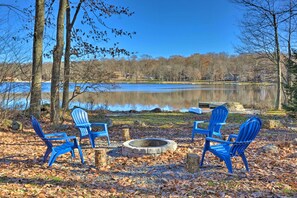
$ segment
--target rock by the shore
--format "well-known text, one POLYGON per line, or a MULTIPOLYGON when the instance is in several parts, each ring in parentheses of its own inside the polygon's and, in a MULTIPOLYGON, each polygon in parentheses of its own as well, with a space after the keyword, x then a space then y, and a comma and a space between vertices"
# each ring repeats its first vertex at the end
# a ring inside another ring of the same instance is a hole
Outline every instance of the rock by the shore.
POLYGON ((21 122, 13 120, 5 119, 2 121, 2 126, 7 129, 9 128, 15 131, 23 130, 23 124, 21 122))
POLYGON ((279 128, 283 127, 283 124, 278 120, 264 120, 263 123, 263 128, 268 129, 272 129, 279 128))
POLYGON ((245 109, 242 104, 241 104, 238 102, 229 102, 225 104, 227 105, 226 106, 228 107, 229 111, 236 111, 234 112, 239 111, 245 111, 245 109))
POLYGON ((156 113, 161 113, 163 111, 159 108, 155 108, 150 111, 156 113))

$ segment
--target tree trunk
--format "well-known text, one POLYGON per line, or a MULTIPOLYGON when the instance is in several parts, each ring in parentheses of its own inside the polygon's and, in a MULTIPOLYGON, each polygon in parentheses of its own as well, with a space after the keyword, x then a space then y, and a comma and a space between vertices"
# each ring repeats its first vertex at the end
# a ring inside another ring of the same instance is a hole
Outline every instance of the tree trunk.
POLYGON ((66 111, 68 109, 69 99, 69 94, 70 74, 70 59, 71 53, 70 55, 71 45, 71 32, 76 19, 81 7, 81 5, 84 1, 85 0, 80 0, 80 1, 77 7, 74 15, 72 21, 70 19, 71 15, 71 11, 70 7, 69 0, 67 0, 66 19, 66 45, 65 49, 64 66, 64 79, 63 92, 63 96, 62 105, 63 111, 66 111))
POLYGON ((59 92, 60 72, 61 59, 63 54, 64 40, 64 20, 65 16, 66 6, 67 5, 66 0, 60 0, 58 15, 57 22, 56 43, 56 46, 54 47, 53 54, 53 66, 52 70, 51 89, 51 114, 50 118, 52 123, 53 122, 56 126, 59 122, 60 116, 59 92))
POLYGON ((282 84, 281 73, 282 75, 280 60, 280 50, 278 36, 278 25, 276 20, 276 16, 277 15, 273 14, 273 24, 274 28, 275 46, 275 58, 277 70, 277 93, 275 107, 276 110, 280 110, 281 108, 281 88, 282 84))
MULTIPOLYGON (((288 87, 292 87, 292 76, 291 72, 292 68, 291 69, 293 61, 292 60, 291 40, 292 32, 293 34, 292 27, 292 19, 293 15, 292 6, 292 0, 290 0, 289 20, 288 23, 288 39, 287 43, 288 56, 286 66, 286 84, 288 87)), ((288 103, 291 99, 292 98, 292 94, 287 94, 285 91, 284 104, 288 104, 288 103)))
POLYGON ((44 0, 36 0, 35 9, 35 21, 34 30, 33 49, 32 80, 31 88, 30 109, 30 113, 38 118, 40 117, 41 97, 41 92, 42 70, 42 65, 43 61, 42 57, 43 53, 43 43, 44 21, 44 0))
POLYGON ((64 65, 64 77, 63 92, 63 96, 62 105, 63 111, 66 111, 68 108, 69 90, 70 74, 70 56, 71 38, 71 29, 72 27, 70 23, 70 12, 69 1, 67 0, 66 19, 66 44, 65 48, 64 65))

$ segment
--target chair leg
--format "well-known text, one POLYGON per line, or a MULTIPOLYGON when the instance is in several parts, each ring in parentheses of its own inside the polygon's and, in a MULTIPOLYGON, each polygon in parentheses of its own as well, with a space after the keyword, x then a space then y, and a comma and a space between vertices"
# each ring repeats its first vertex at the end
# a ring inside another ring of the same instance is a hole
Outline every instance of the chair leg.
POLYGON ((92 148, 95 148, 95 138, 91 137, 93 138, 90 138, 90 141, 92 148))
POLYGON ((228 158, 224 158, 224 161, 227 167, 229 173, 233 173, 232 166, 232 162, 230 157, 226 157, 228 158))
POLYGON ((205 141, 205 145, 203 151, 200 163, 200 167, 204 166, 203 165, 205 154, 207 150, 208 150, 210 146, 210 142, 209 141, 205 141))
POLYGON ((204 166, 203 165, 205 155, 206 151, 204 148, 202 155, 200 163, 200 167, 204 166))
POLYGON ((52 167, 52 165, 55 161, 58 155, 57 153, 53 151, 48 163, 49 168, 51 165, 52 167))
POLYGON ((81 160, 81 163, 84 164, 84 160, 82 151, 80 146, 77 147, 78 149, 81 160))
POLYGON ((75 158, 75 153, 73 149, 72 151, 70 151, 72 158, 75 158))
POLYGON ((195 133, 193 132, 192 132, 192 143, 194 140, 195 133))
POLYGON ((46 152, 45 153, 43 158, 43 162, 45 162, 47 159, 49 155, 52 151, 52 149, 51 148, 47 148, 46 152))
POLYGON ((240 156, 242 159, 244 163, 246 169, 249 173, 249 171, 248 163, 246 157, 244 153, 243 152, 240 156))
POLYGON ((108 136, 107 134, 108 145, 109 147, 110 143, 109 134, 108 136))

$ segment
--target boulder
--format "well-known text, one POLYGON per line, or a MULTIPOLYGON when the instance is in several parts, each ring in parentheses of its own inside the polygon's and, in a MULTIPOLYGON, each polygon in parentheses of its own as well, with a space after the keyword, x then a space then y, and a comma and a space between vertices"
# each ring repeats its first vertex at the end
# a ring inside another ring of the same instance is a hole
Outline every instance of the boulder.
POLYGON ((150 111, 156 113, 161 113, 163 111, 159 108, 155 108, 150 111))
POLYGON ((147 125, 145 123, 139 120, 135 120, 134 123, 134 125, 145 127, 147 125))
POLYGON ((7 129, 11 128, 12 124, 13 121, 8 119, 3 119, 2 122, 2 127, 6 129, 7 129))
POLYGON ((282 123, 278 120, 264 120, 263 123, 263 128, 269 129, 273 129, 283 127, 282 123))
POLYGON ((19 130, 23 130, 23 124, 21 122, 17 121, 13 121, 11 126, 12 130, 19 131, 19 130))
POLYGON ((279 152, 279 147, 273 144, 269 144, 267 145, 266 145, 262 147, 262 151, 265 153, 278 154, 279 152))
POLYGON ((227 108, 228 106, 229 111, 245 111, 244 107, 243 106, 243 105, 238 102, 230 102, 226 103, 227 108))
POLYGON ((6 129, 11 129, 15 131, 23 130, 23 124, 21 122, 13 120, 5 119, 2 121, 2 126, 6 129))

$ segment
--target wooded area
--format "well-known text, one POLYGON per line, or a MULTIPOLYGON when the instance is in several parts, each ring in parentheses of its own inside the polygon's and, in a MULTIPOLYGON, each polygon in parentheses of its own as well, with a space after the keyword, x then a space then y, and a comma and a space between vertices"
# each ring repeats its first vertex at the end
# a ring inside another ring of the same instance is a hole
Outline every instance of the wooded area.
MULTIPOLYGON (((155 59, 149 56, 144 56, 140 58, 128 59, 106 59, 89 61, 71 62, 71 66, 70 81, 74 82, 79 81, 108 82, 127 81, 131 82, 152 81, 162 81, 191 82, 204 80, 205 81, 224 81, 247 82, 275 82, 275 77, 274 66, 268 61, 262 58, 258 55, 235 55, 231 56, 223 53, 219 54, 195 54, 189 57, 175 56, 168 58, 162 57, 155 59)), ((9 67, 11 70, 1 74, 1 79, 8 80, 13 79, 16 81, 27 81, 31 70, 31 64, 16 65, 7 63, 1 63, 0 69, 5 70, 9 67), (22 73, 19 67, 22 67, 22 73)), ((42 77, 42 81, 50 81, 51 77, 52 63, 45 63, 43 66, 42 77)), ((62 70, 63 72, 63 63, 62 70)))

